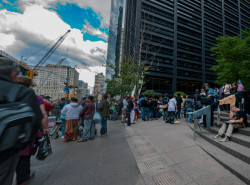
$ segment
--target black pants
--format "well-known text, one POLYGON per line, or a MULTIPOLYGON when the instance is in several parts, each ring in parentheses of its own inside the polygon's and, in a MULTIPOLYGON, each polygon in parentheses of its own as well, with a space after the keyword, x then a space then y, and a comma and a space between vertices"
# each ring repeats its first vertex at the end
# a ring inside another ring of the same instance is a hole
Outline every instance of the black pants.
POLYGON ((0 161, 0 184, 3 185, 11 185, 13 180, 15 169, 17 162, 17 161, 19 157, 19 152, 10 156, 6 159, 2 160, 1 158, 0 161))
POLYGON ((16 169, 16 174, 17 184, 22 183, 30 178, 30 160, 31 156, 20 156, 20 157, 17 164, 16 169))

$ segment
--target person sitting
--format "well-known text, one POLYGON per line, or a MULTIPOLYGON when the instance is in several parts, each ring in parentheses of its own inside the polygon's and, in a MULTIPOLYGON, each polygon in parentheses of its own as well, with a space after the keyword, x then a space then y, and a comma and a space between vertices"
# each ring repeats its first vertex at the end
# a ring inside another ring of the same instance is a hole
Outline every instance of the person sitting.
POLYGON ((241 109, 234 106, 233 107, 232 105, 231 110, 234 114, 236 114, 233 119, 228 122, 229 123, 224 123, 220 129, 219 132, 214 138, 215 139, 219 138, 220 140, 220 142, 225 142, 229 141, 233 131, 233 129, 237 128, 241 128, 245 127, 246 121, 247 121, 246 116, 246 115, 241 109), (223 139, 222 137, 225 132, 226 132, 225 136, 223 139))

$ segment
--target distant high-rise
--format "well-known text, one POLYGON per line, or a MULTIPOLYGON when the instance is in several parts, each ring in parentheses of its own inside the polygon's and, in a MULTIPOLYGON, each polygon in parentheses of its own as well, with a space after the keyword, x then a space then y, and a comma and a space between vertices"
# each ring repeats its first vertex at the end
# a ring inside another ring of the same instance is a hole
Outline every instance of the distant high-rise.
POLYGON ((111 64, 116 67, 116 70, 113 69, 108 66, 106 68, 106 79, 108 80, 112 79, 113 76, 118 75, 119 71, 120 57, 120 53, 122 37, 122 30, 123 16, 123 12, 124 0, 112 0, 111 3, 110 23, 109 28, 109 39, 108 43, 107 60, 109 64, 111 64))
POLYGON ((93 94, 96 95, 100 93, 100 90, 102 85, 105 81, 105 77, 103 73, 98 73, 100 74, 95 75, 95 85, 93 94))
MULTIPOLYGON (((51 65, 47 65, 45 66, 41 66, 37 68, 37 76, 35 76, 34 81, 37 85, 37 86, 33 87, 37 94, 41 95, 50 96, 53 100, 57 100, 63 98, 65 95, 64 89, 66 86, 67 80, 68 78, 68 86, 73 88, 70 90, 70 94, 71 93, 75 92, 73 87, 78 87, 79 74, 76 70, 75 68, 72 68, 68 66, 62 66, 64 65, 58 66, 51 65)), ((33 70, 34 66, 29 66, 31 70, 32 68, 33 70)))
POLYGON ((216 37, 223 35, 234 36, 239 34, 242 29, 250 28, 250 1, 244 0, 152 0, 126 0, 126 11, 124 37, 124 54, 133 56, 143 61, 148 60, 150 57, 153 61, 147 64, 151 66, 145 78, 145 84, 142 91, 151 89, 160 93, 182 91, 188 93, 193 93, 197 87, 199 90, 205 82, 213 84, 216 79, 216 75, 210 68, 216 64, 215 58, 211 56, 211 52, 210 48, 216 44, 216 37))

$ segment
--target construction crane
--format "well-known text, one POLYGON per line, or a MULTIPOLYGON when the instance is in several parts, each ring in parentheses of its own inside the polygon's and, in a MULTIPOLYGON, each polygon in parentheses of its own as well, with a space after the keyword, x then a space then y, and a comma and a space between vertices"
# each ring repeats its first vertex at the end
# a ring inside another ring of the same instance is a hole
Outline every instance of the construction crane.
POLYGON ((35 70, 40 66, 44 64, 48 59, 55 51, 61 44, 67 36, 71 30, 68 30, 64 35, 59 38, 59 39, 52 47, 45 55, 38 63, 34 68, 33 70, 35 70))
MULTIPOLYGON (((40 90, 43 86, 44 84, 54 71, 50 71, 46 78, 45 79, 39 87, 37 91, 37 93, 41 91, 40 90)), ((54 66, 58 66, 62 64, 61 63, 67 58, 63 58, 54 66)))

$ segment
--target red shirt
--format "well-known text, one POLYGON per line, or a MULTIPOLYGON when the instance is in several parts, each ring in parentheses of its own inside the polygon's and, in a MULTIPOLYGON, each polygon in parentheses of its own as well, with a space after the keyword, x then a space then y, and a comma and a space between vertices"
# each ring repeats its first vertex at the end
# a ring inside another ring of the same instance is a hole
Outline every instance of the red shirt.
POLYGON ((84 117, 85 120, 89 120, 94 118, 93 117, 95 113, 95 107, 94 103, 87 103, 83 108, 80 114, 79 115, 80 117, 84 117))

